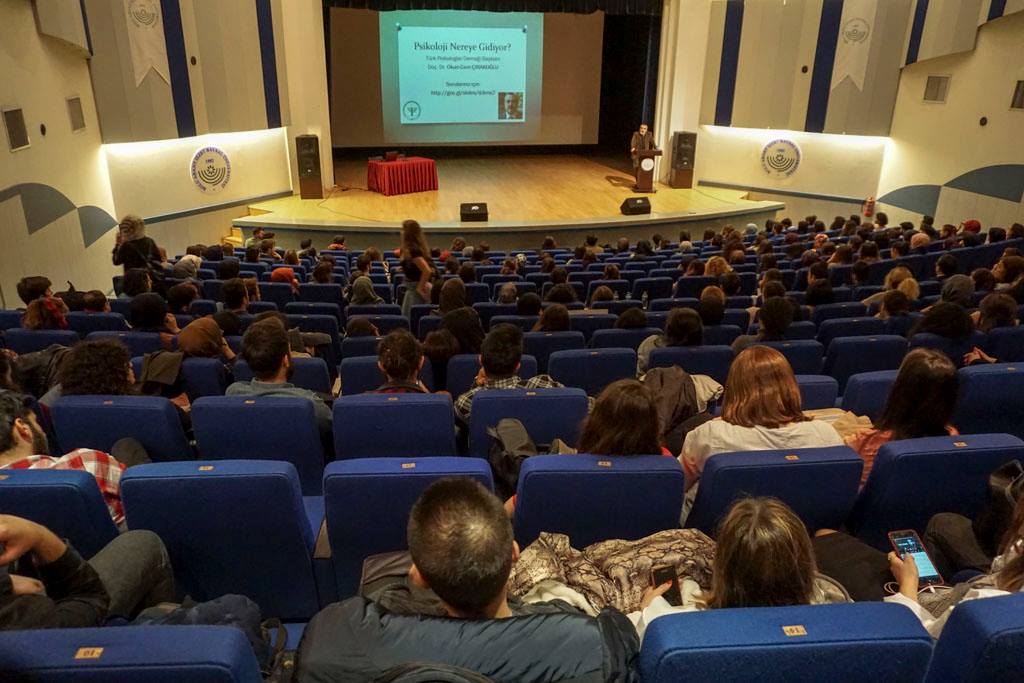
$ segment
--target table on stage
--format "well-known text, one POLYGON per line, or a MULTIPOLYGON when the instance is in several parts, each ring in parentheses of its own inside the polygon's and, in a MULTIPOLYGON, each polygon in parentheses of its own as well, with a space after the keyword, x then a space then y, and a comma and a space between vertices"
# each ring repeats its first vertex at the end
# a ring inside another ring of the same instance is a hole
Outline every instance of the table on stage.
POLYGON ((368 189, 388 196, 392 195, 437 190, 439 185, 435 160, 421 157, 407 157, 391 161, 370 159, 368 163, 368 189))

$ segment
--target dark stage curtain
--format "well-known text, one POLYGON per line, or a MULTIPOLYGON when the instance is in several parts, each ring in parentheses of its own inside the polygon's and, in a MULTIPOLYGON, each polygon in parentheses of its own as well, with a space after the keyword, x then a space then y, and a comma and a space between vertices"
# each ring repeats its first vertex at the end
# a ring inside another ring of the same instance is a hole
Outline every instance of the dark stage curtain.
POLYGON ((662 8, 662 0, 324 0, 324 7, 364 9, 379 11, 412 10, 462 10, 520 12, 552 12, 591 13, 599 10, 611 15, 637 15, 660 16, 662 8))

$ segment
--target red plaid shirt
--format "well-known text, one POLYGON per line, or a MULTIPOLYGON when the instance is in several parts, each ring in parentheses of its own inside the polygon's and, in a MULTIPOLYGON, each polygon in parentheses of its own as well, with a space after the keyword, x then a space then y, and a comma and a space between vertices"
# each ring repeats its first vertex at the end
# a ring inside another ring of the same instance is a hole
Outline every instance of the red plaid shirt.
POLYGON ((120 493, 120 479, 125 466, 108 454, 90 449, 77 449, 57 458, 46 455, 33 455, 4 466, 10 469, 72 469, 83 470, 93 475, 115 524, 120 525, 124 522, 124 509, 120 493))

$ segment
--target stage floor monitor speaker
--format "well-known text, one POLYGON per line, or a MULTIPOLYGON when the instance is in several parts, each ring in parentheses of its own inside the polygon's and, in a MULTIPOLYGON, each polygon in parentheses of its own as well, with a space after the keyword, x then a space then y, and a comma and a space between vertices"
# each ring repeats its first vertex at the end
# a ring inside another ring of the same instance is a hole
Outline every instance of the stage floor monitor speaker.
POLYGON ((649 198, 645 197, 631 197, 624 200, 619 209, 623 215, 642 215, 651 213, 651 206, 649 198))
POLYGON ((461 221, 466 222, 484 222, 488 221, 488 208, 486 203, 461 203, 460 210, 461 221))
POLYGON ((296 136, 296 157, 298 169, 300 195, 302 199, 322 199, 324 195, 321 174, 319 144, 318 135, 309 134, 296 136))

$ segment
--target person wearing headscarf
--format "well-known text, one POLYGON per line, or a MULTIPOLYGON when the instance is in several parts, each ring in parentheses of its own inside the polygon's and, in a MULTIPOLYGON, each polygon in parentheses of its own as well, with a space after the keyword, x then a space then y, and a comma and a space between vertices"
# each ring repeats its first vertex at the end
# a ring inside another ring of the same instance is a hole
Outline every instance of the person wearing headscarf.
POLYGON ((438 314, 442 316, 452 311, 467 306, 465 285, 462 280, 458 278, 454 278, 446 281, 441 288, 439 301, 438 314))
POLYGON ((202 262, 202 258, 194 254, 185 254, 173 267, 171 273, 174 278, 185 279, 196 278, 202 262))
POLYGON ((172 346, 173 338, 180 332, 175 317, 170 313, 165 300, 158 294, 150 293, 136 295, 132 300, 130 310, 129 321, 133 330, 137 332, 150 332, 160 334, 162 345, 169 350, 172 346))
POLYGON ((383 299, 374 293, 373 284, 369 277, 361 276, 356 278, 352 285, 352 289, 349 301, 350 305, 375 305, 383 303, 383 299))
POLYGON ((228 362, 232 362, 235 358, 235 354, 227 344, 221 329, 212 317, 204 317, 195 320, 188 324, 178 335, 178 350, 182 352, 185 357, 212 358, 222 358, 228 362))
POLYGON ((292 268, 288 267, 278 267, 273 270, 270 278, 271 282, 290 284, 294 293, 297 293, 299 289, 299 283, 292 268))
POLYGON ((942 287, 940 301, 946 302, 955 303, 966 309, 973 308, 974 283, 970 276, 958 274, 948 278, 942 287))
POLYGON ((162 280, 163 270, 163 260, 158 247, 154 241, 145 234, 145 224, 140 216, 129 214, 123 218, 119 225, 112 257, 114 265, 122 265, 125 271, 134 268, 142 268, 148 270, 153 278, 162 280))

